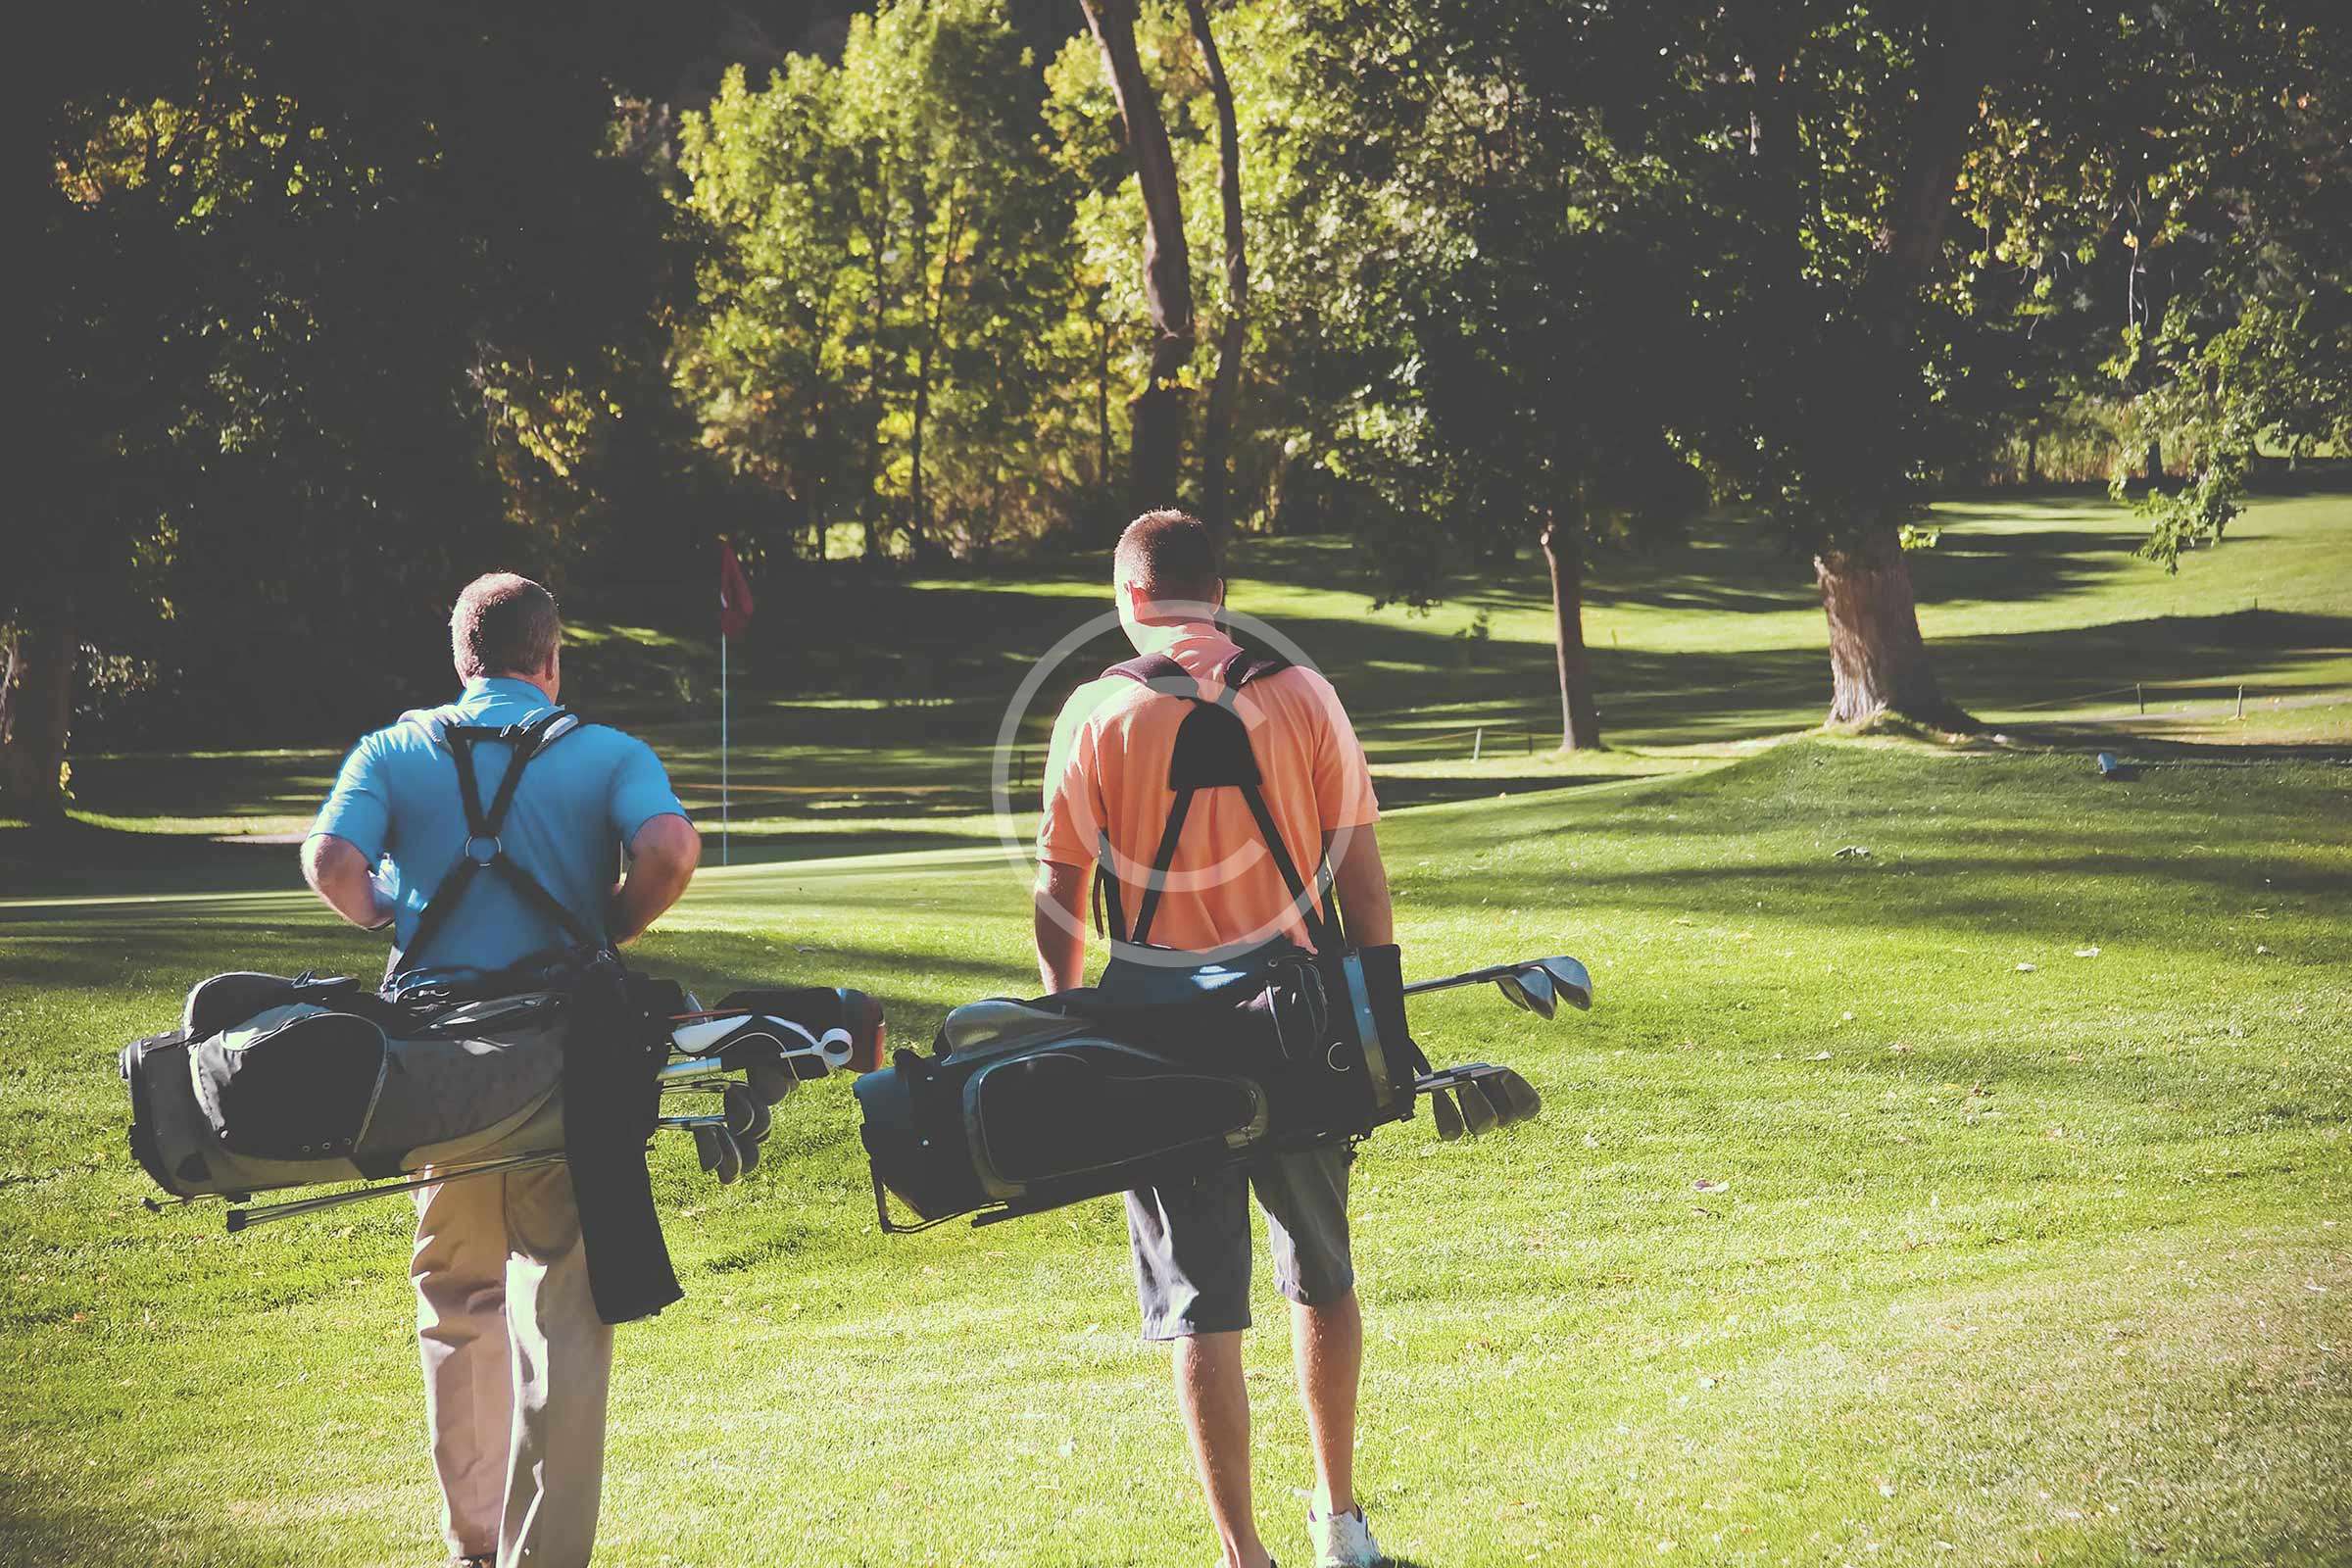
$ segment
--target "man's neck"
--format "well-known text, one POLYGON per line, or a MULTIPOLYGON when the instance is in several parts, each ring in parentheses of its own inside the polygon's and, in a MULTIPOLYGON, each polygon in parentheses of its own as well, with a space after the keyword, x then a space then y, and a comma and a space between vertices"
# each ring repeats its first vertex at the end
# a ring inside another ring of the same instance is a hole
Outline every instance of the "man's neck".
POLYGON ((465 684, 466 692, 489 691, 497 682, 527 687, 545 701, 552 703, 556 699, 537 675, 510 672, 503 672, 498 674, 469 677, 465 684))
POLYGON ((1180 642, 1208 638, 1225 639, 1226 634, 1215 621, 1204 617, 1161 621, 1137 621, 1133 640, 1140 654, 1168 653, 1180 642))

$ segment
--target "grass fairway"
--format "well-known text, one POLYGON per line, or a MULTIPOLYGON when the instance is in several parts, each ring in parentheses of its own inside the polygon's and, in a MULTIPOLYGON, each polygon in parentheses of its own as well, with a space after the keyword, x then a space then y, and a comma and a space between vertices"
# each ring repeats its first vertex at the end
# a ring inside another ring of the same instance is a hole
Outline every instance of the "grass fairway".
MULTIPOLYGON (((1486 994, 1431 998, 1414 1021, 1433 1057, 1513 1062, 1545 1093, 1544 1120, 1472 1146, 1438 1146, 1423 1120, 1372 1139, 1358 1166, 1357 1242, 1370 1326, 1360 1480, 1387 1545, 1424 1568, 1529 1563, 2333 1563, 2352 1560, 2352 769, 2186 752, 2128 784, 2100 784, 2082 758, 1813 742, 1789 743, 1709 774, 1408 809, 1387 829, 1409 972, 1565 949, 1592 962, 1598 1009, 1544 1027, 1486 994)), ((378 951, 287 893, 234 893, 180 902, 0 906, 0 1559, 71 1564, 426 1564, 434 1551, 399 1203, 223 1238, 216 1213, 141 1214, 111 1053, 172 1015, 189 980, 222 968, 375 962, 378 951)), ((1159 1352, 1136 1343, 1118 1213, 1107 1201, 984 1231, 875 1236, 846 1089, 832 1083, 791 1100, 760 1172, 722 1191, 665 1146, 658 1176, 689 1299, 621 1335, 602 1560, 623 1565, 850 1564, 1171 1565, 1211 1560, 1159 1352)), ((778 863, 706 874, 643 957, 697 981, 811 978, 884 993, 901 1039, 925 1037, 951 1004, 1028 983, 1020 883, 981 851, 778 863)), ((1302 1554, 1303 1436, 1263 1267, 1251 1355, 1263 1516, 1294 1564, 1302 1554)))
MULTIPOLYGON (((1723 524, 1648 554, 1607 557, 1594 567, 1585 621, 1609 754, 1562 756, 1545 571, 1533 558, 1452 581, 1432 612, 1371 608, 1354 554, 1332 540, 1249 540, 1238 550, 1234 606, 1279 626, 1339 681, 1390 805, 1454 800, 1677 769, 1751 739, 1818 724, 1830 702, 1826 631, 1809 563, 1781 551, 1764 528, 1723 524)), ((2352 494, 2258 499, 2219 547, 2189 554, 2175 576, 2133 556, 2146 522, 2101 496, 2031 497, 1945 503, 1935 510, 1939 544, 1912 558, 1923 624, 1948 694, 2001 728, 2120 724, 2167 739, 2352 742, 2352 494)), ((1040 656, 1107 608, 1099 561, 1054 570, 1029 564, 946 582, 777 576, 734 660, 733 802, 738 853, 760 858, 952 846, 987 836, 992 756, 1010 695, 1040 656)), ((30 886, 148 889, 160 881, 155 837, 299 834, 333 777, 341 744, 303 750, 78 758, 77 812, 88 823, 144 837, 77 846, 68 864, 22 873, 30 886)), ((711 643, 588 627, 566 653, 566 695, 589 714, 636 726, 661 748, 694 808, 715 818, 719 796, 717 658, 711 643)), ((1113 629, 1075 650, 1016 726, 1027 803, 1052 713, 1069 688, 1128 652, 1113 629)), ((192 886, 276 884, 284 873, 273 858, 239 872, 225 845, 192 886)), ((0 830, 0 879, 10 871, 8 834, 0 830)))

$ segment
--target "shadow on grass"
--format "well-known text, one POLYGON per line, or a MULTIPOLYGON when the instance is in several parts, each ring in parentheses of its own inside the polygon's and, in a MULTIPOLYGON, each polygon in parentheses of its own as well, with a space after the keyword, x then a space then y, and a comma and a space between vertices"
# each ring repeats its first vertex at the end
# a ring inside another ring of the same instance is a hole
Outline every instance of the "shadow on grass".
POLYGON ((1535 774, 1506 776, 1485 775, 1451 777, 1391 776, 1379 780, 1377 792, 1382 808, 1389 809, 1551 790, 1574 789, 1601 783, 1622 782, 1633 775, 1622 773, 1598 773, 1586 775, 1535 774))

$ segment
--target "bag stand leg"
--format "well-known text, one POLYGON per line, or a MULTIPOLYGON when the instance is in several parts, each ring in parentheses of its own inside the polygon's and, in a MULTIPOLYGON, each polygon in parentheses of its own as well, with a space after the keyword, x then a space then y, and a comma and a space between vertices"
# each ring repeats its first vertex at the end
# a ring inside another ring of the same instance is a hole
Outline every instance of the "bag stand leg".
POLYGON ((515 1171, 563 1161, 564 1155, 559 1152, 524 1154, 338 1194, 255 1207, 231 1207, 226 1217, 226 1230, 233 1233, 277 1220, 474 1176, 515 1171))

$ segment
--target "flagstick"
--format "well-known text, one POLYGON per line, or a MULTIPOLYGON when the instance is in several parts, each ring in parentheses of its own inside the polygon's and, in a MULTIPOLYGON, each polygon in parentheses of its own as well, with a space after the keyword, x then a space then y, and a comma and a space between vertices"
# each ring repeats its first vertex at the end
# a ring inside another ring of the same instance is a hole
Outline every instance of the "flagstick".
POLYGON ((722 711, 721 759, 722 762, 722 866, 730 863, 731 833, 728 768, 728 716, 729 710, 727 658, 727 638, 722 629, 721 642, 722 711))

